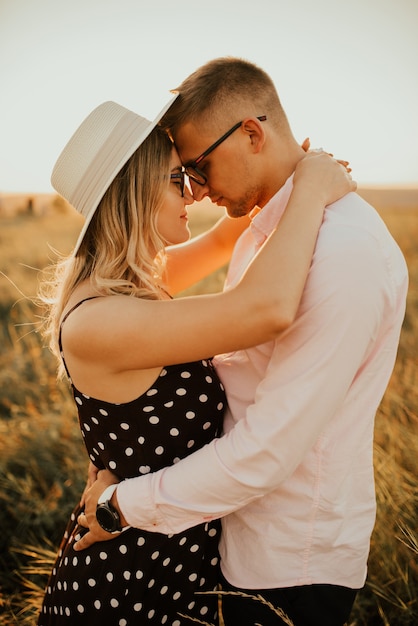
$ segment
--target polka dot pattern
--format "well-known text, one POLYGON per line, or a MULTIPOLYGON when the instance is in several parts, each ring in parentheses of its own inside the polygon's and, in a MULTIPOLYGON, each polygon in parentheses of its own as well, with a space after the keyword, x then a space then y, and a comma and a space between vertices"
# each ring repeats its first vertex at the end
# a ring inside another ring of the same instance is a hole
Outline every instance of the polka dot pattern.
MULTIPOLYGON (((38 626, 102 626, 108 624, 119 626, 142 624, 176 626, 186 626, 192 622, 179 614, 216 624, 217 604, 215 595, 200 595, 195 592, 216 590, 219 562, 218 549, 220 522, 203 524, 177 535, 165 535, 130 529, 109 542, 96 544, 84 552, 76 554, 72 547, 76 535, 81 535, 86 531, 77 525, 78 508, 71 515, 45 595, 38 626)), ((99 467, 113 469, 123 478, 146 474, 172 464, 206 444, 220 433, 225 403, 224 391, 209 359, 186 364, 165 367, 151 387, 133 402, 116 405, 85 396, 72 387, 79 416, 80 427, 89 457, 99 467)))

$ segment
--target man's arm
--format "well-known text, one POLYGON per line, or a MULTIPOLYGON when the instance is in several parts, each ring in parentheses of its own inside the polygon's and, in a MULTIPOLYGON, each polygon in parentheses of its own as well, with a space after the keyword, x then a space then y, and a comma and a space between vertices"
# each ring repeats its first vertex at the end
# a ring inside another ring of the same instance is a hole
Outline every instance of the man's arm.
MULTIPOLYGON (((298 320, 278 341, 265 377, 258 387, 254 403, 248 408, 246 416, 228 433, 173 466, 143 477, 123 481, 116 490, 117 504, 130 525, 152 531, 173 533, 214 518, 221 517, 247 504, 274 489, 294 471, 342 403, 378 331, 386 307, 393 299, 394 286, 389 284, 379 249, 372 237, 362 242, 357 240, 355 253, 350 239, 347 250, 337 241, 331 258, 317 258, 309 280, 298 320)), ((382 394, 386 383, 386 378, 382 383, 382 394)))

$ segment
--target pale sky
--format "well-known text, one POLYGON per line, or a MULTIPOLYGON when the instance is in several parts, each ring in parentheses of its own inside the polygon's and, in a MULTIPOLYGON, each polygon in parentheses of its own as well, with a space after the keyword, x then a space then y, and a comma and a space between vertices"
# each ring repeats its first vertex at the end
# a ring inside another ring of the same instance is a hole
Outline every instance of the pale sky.
POLYGON ((355 179, 361 184, 418 185, 418 0, 213 0, 209 2, 160 0, 0 0, 0 192, 51 192, 50 174, 57 156, 82 119, 102 101, 113 100, 152 119, 168 98, 170 89, 176 87, 188 74, 211 58, 230 55, 243 57, 263 67, 273 78, 297 140, 311 137, 312 147, 322 147, 351 162, 355 179))

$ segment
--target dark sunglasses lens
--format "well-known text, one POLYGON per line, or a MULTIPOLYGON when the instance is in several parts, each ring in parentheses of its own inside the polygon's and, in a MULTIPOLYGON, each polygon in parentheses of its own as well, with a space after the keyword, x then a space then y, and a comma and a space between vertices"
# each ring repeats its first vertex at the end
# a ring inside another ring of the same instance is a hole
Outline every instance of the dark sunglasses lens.
POLYGON ((202 186, 206 184, 207 180, 207 179, 204 173, 199 170, 198 168, 192 167, 187 167, 186 166, 185 171, 189 178, 196 183, 202 186))
POLYGON ((182 197, 184 197, 185 188, 186 186, 185 173, 186 172, 182 171, 181 172, 173 174, 171 174, 170 179, 173 180, 179 181, 179 185, 182 197))

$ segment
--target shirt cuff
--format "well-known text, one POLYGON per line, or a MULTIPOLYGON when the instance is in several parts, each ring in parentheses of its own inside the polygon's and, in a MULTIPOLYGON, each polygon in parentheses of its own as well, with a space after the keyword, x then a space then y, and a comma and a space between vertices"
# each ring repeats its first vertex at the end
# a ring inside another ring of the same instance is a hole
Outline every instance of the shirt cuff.
POLYGON ((135 478, 125 480, 120 483, 117 488, 117 499, 120 510, 130 526, 156 532, 167 532, 159 529, 165 525, 162 517, 153 501, 151 493, 151 475, 146 475, 135 478))
POLYGON ((165 495, 163 503, 156 504, 157 496, 163 491, 160 483, 167 469, 165 468, 154 473, 124 480, 117 486, 117 497, 119 509, 130 526, 151 532, 156 532, 168 535, 182 532, 194 526, 210 521, 219 516, 208 515, 200 511, 190 511, 177 505, 175 499, 165 495))

